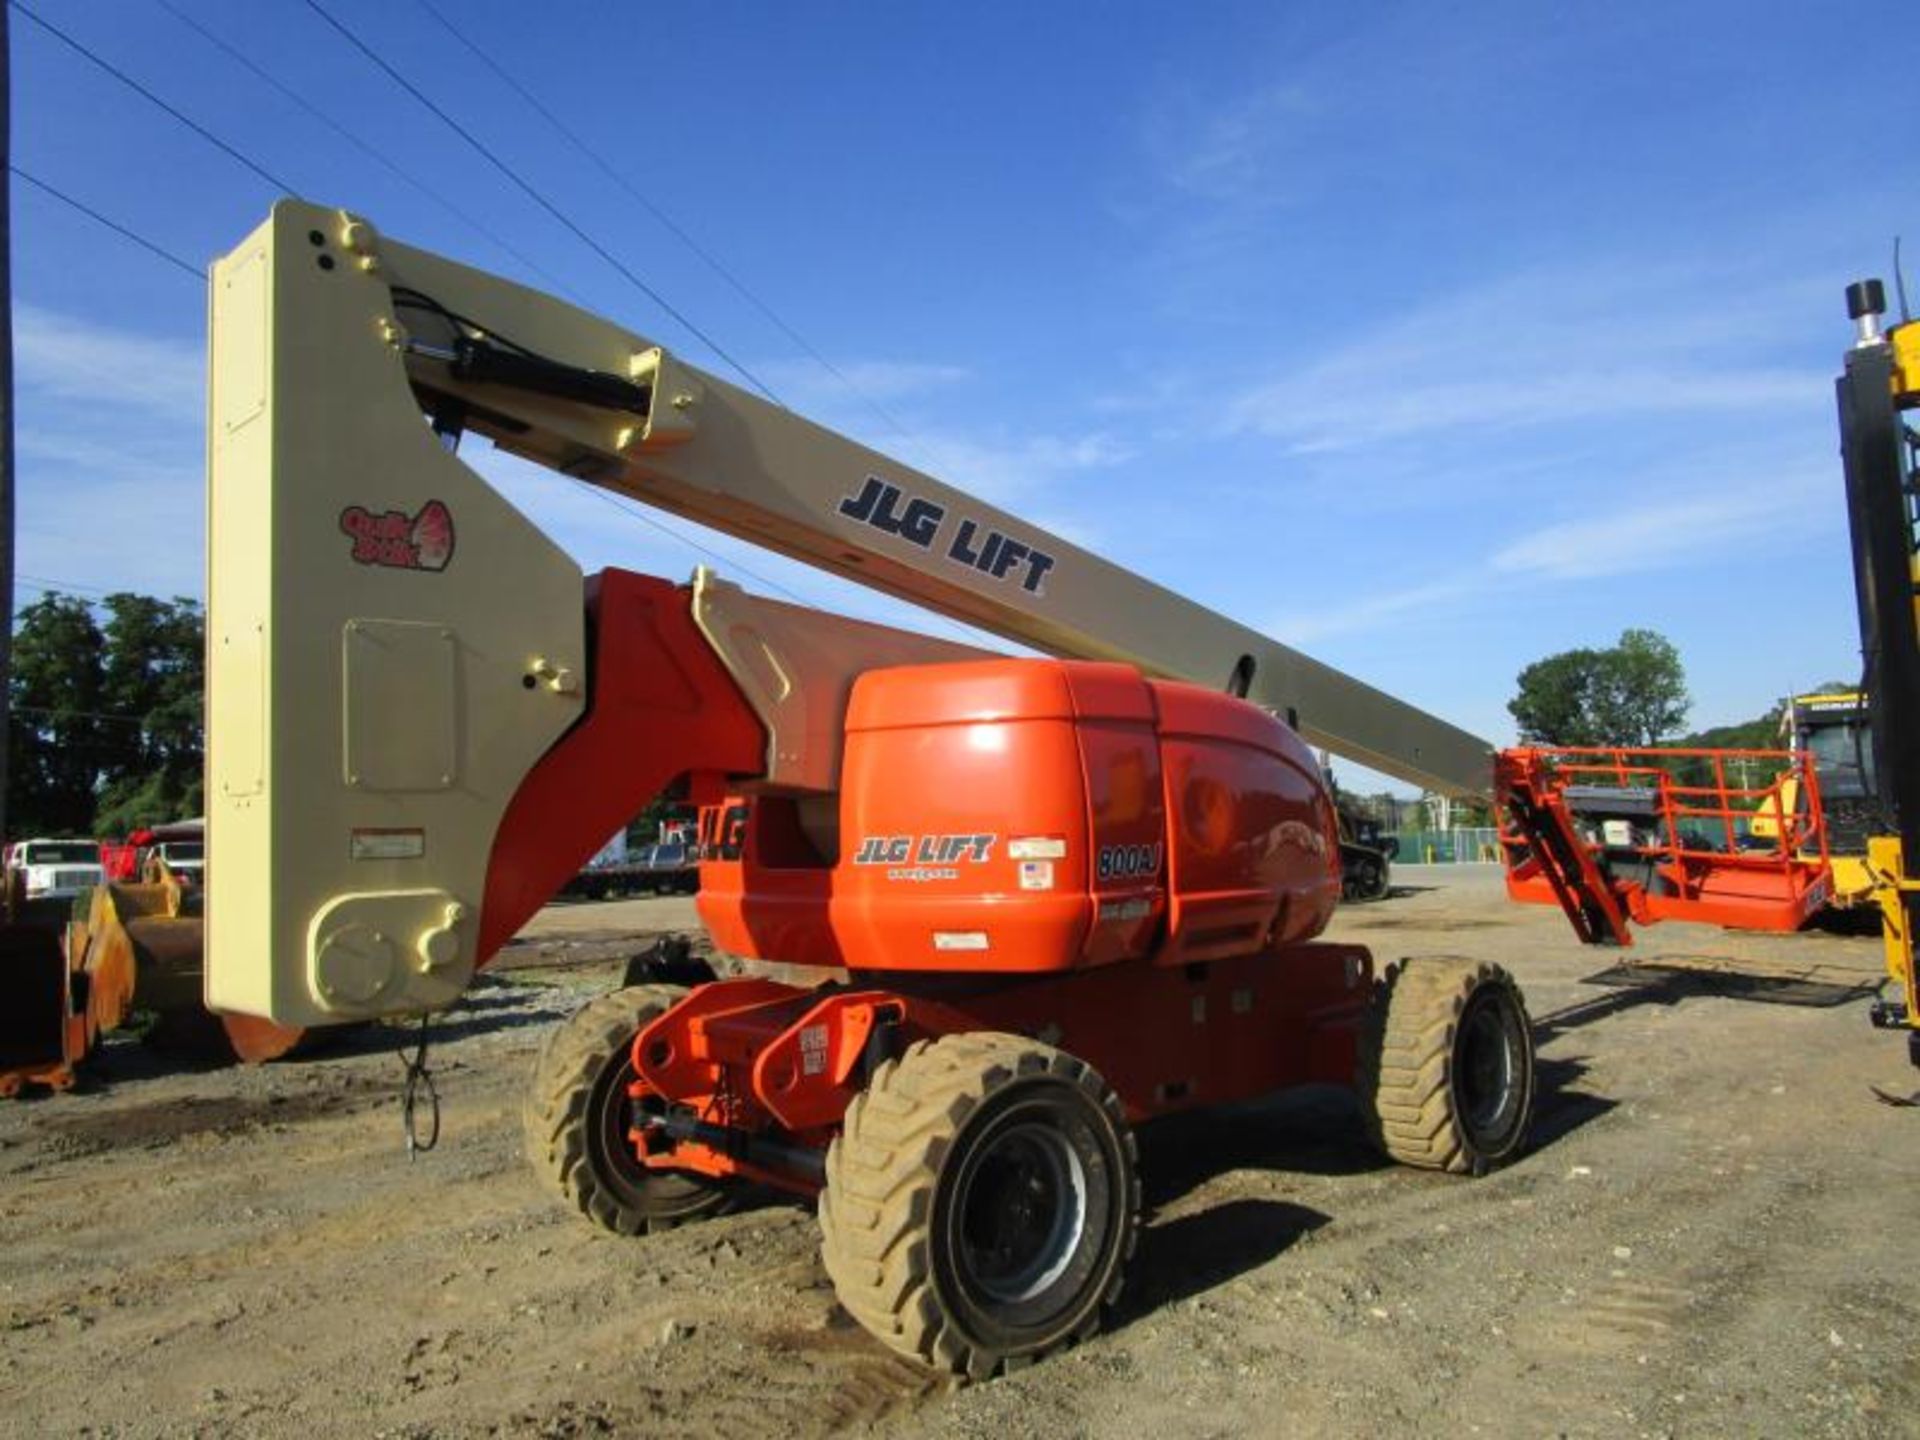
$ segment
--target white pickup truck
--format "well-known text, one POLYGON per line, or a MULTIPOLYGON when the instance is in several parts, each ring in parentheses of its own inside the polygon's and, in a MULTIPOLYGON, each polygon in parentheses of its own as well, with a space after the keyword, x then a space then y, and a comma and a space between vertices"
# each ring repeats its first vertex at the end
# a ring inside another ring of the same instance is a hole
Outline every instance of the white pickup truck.
POLYGON ((197 839, 158 840, 147 853, 149 866, 159 863, 189 885, 203 882, 205 865, 203 841, 197 839))
POLYGON ((28 901, 71 899, 102 883, 103 875, 98 844, 92 840, 36 838, 17 842, 7 848, 5 865, 9 871, 23 871, 25 896, 28 901))

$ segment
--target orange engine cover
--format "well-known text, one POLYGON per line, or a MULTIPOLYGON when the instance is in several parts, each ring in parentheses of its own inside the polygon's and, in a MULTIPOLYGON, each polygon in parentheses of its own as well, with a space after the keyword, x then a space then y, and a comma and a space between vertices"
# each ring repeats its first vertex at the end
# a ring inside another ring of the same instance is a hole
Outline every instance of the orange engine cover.
POLYGON ((1324 927, 1340 891, 1334 809, 1310 750, 1286 725, 1258 707, 1196 686, 1147 680, 1128 665, 1013 659, 877 670, 860 677, 849 701, 836 838, 805 834, 792 800, 737 802, 706 817, 700 910, 717 944, 739 955, 860 970, 1043 973, 1141 958, 1183 965, 1311 939, 1324 927))

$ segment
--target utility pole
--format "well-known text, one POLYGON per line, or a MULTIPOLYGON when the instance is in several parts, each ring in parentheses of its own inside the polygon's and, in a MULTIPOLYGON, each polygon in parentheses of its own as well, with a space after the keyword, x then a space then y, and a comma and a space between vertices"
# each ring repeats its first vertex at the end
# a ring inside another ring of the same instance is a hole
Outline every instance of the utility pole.
POLYGON ((10 145, 11 77, 7 6, 0 4, 0 594, 5 604, 5 623, 0 625, 0 839, 7 833, 7 809, 14 576, 15 508, 14 461, 14 389, 11 311, 10 145))

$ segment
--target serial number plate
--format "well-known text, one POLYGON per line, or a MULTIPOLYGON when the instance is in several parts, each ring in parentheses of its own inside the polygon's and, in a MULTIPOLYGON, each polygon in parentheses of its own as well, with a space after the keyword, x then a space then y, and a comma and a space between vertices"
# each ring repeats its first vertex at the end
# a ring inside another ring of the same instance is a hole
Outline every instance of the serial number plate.
POLYGON ((354 829, 350 835, 350 856, 354 861, 416 859, 424 857, 425 839, 424 829, 354 829))

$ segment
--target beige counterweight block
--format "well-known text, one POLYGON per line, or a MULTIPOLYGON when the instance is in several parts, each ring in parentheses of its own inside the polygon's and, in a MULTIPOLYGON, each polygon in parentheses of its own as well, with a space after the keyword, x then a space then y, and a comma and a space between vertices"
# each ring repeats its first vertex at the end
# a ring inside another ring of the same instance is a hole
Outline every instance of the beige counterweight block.
POLYGON ((584 646, 581 573, 572 560, 441 444, 424 420, 393 339, 390 277, 348 246, 351 223, 338 212, 289 201, 213 271, 209 404, 209 827, 218 878, 208 886, 208 1004, 303 1026, 446 1005, 469 981, 489 849, 507 800, 538 758, 581 711, 584 646))

